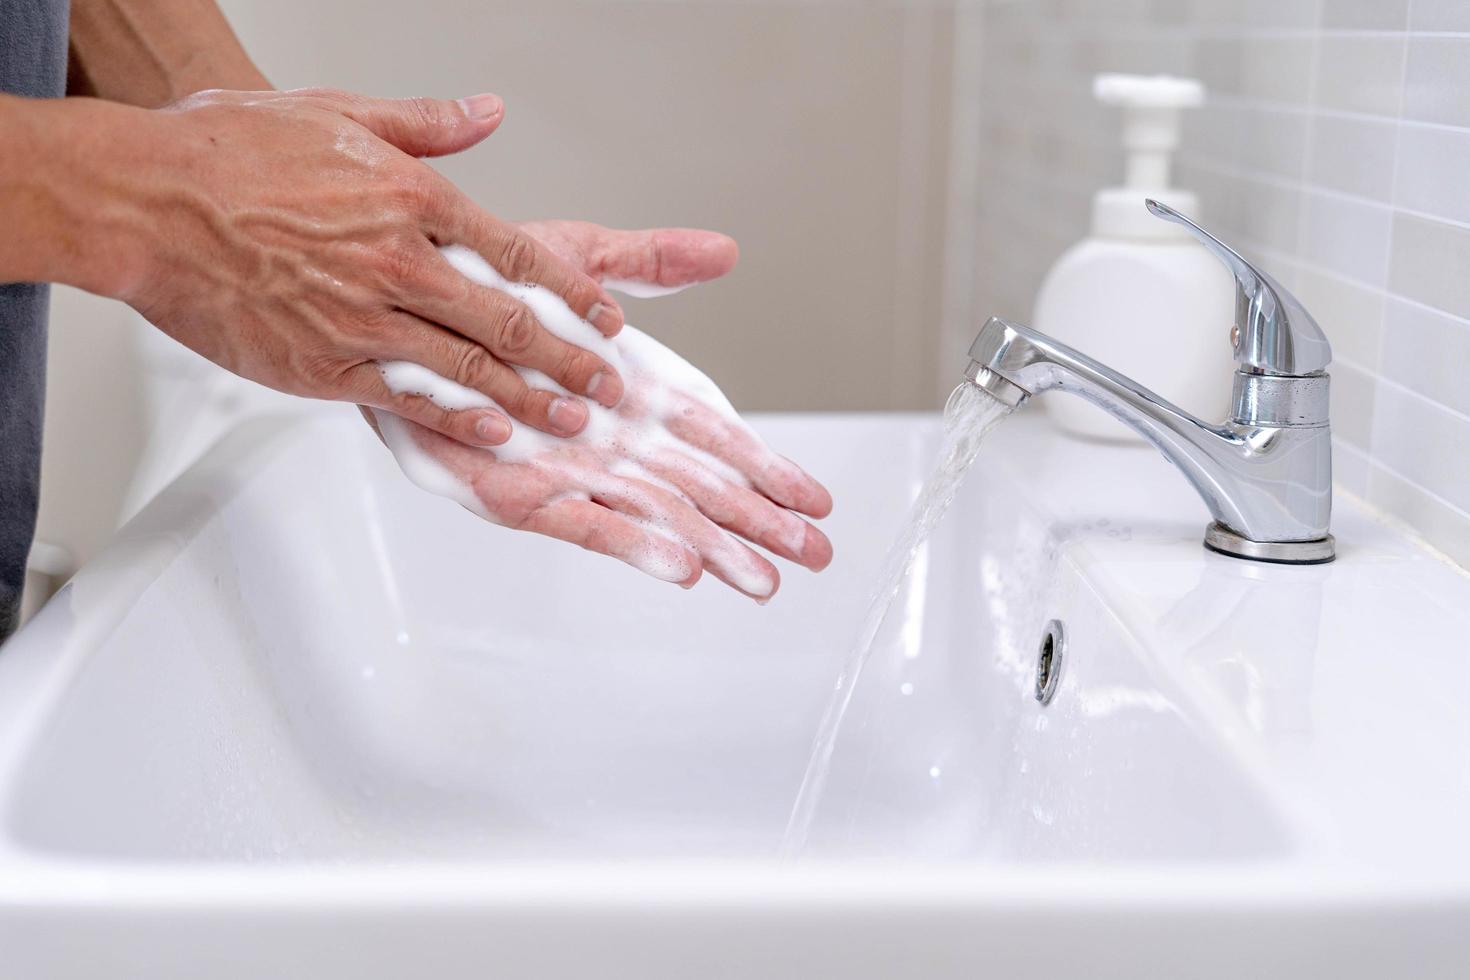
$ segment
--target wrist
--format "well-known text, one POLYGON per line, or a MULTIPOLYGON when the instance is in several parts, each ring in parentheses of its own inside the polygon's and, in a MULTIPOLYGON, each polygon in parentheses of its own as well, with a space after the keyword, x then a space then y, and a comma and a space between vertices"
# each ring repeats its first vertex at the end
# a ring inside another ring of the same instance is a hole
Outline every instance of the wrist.
POLYGON ((124 298, 145 273, 149 222, 147 202, 137 193, 151 165, 144 147, 154 127, 151 112, 95 99, 37 100, 6 98, 0 105, 7 146, 0 154, 0 210, 15 217, 14 231, 0 247, 0 269, 6 279, 62 283, 112 298, 124 298))
POLYGON ((198 92, 217 89, 237 91, 267 91, 275 88, 243 51, 237 47, 232 50, 202 54, 168 78, 169 102, 173 102, 198 92))

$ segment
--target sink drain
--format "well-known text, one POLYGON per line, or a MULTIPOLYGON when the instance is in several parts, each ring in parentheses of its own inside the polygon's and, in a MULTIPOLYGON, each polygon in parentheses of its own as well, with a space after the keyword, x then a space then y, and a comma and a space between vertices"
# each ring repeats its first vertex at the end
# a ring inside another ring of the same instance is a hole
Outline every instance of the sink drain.
POLYGON ((1063 623, 1059 620, 1053 618, 1046 626, 1038 648, 1038 656, 1035 677, 1035 699, 1044 706, 1050 703, 1059 684, 1065 653, 1065 635, 1063 623))

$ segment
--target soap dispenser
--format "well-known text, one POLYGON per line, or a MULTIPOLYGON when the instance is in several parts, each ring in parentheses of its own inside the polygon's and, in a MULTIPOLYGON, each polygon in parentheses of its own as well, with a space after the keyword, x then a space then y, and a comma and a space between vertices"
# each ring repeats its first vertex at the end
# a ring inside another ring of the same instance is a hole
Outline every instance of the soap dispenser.
MULTIPOLYGON (((1145 208, 1145 198, 1157 199, 1189 215, 1201 211, 1194 193, 1170 187, 1171 154, 1178 146, 1181 110, 1201 104, 1204 90, 1196 80, 1162 76, 1100 74, 1094 78, 1094 96, 1100 103, 1121 107, 1126 172, 1123 185, 1099 191, 1094 197, 1090 236, 1065 251, 1046 276, 1036 300, 1033 322, 1037 330, 1082 349, 1201 418, 1224 417, 1229 402, 1233 363, 1227 322, 1220 318, 1234 306, 1230 274, 1178 224, 1156 220, 1145 208)), ((1054 399, 1046 406, 1066 433, 1083 438, 1116 443, 1146 444, 1102 410, 1080 399, 1054 399)))

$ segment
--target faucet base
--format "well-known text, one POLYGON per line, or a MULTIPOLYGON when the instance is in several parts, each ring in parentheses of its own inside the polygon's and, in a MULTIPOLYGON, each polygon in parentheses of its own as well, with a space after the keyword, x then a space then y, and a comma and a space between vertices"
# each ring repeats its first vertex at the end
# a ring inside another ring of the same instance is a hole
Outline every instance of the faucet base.
POLYGON ((1331 562, 1335 557, 1335 540, 1331 534, 1319 539, 1285 542, 1261 542, 1248 539, 1231 530, 1218 522, 1214 522, 1207 527, 1203 545, 1208 549, 1227 556, 1272 563, 1308 565, 1331 562))

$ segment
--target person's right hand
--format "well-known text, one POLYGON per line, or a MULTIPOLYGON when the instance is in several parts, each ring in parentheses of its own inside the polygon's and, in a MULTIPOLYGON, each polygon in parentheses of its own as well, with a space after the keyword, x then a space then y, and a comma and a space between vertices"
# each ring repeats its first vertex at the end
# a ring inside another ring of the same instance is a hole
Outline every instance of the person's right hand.
POLYGON ((389 411, 469 445, 490 446, 510 438, 510 422, 496 409, 450 412, 417 395, 391 393, 377 363, 408 360, 484 394, 519 421, 561 436, 580 431, 589 414, 578 393, 611 407, 622 398, 622 379, 606 361, 547 332, 522 302, 471 282, 451 269, 435 246, 459 243, 481 254, 506 280, 549 289, 609 338, 623 326, 622 310, 597 283, 512 225, 483 212, 418 157, 457 153, 487 137, 503 118, 500 99, 490 95, 464 100, 381 100, 322 89, 286 92, 203 92, 139 117, 114 152, 98 216, 108 232, 110 281, 99 290, 127 302, 172 337, 233 372, 290 394, 362 403, 389 411), (509 364, 537 369, 567 392, 533 390, 509 364))

